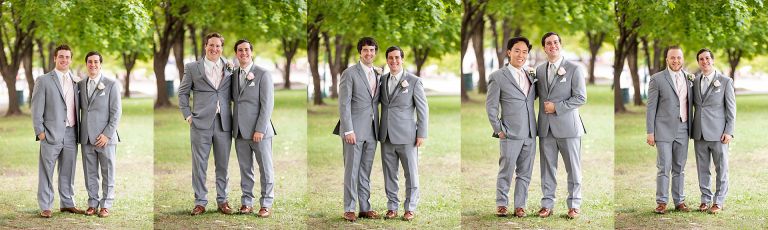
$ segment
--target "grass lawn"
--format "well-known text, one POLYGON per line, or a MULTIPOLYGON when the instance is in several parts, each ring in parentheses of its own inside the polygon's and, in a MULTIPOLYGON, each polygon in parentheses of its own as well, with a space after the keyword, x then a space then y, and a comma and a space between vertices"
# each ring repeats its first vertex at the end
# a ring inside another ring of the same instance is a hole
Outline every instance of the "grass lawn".
MULTIPOLYGON (((496 180, 498 171, 499 147, 498 139, 490 137, 493 131, 490 126, 485 108, 485 95, 474 93, 470 94, 471 101, 463 103, 461 111, 462 118, 461 161, 463 179, 461 192, 462 228, 473 229, 498 228, 533 228, 556 229, 572 228, 581 229, 604 229, 613 228, 613 150, 613 107, 611 90, 606 86, 588 86, 587 104, 579 109, 587 132, 582 138, 582 202, 580 219, 570 220, 565 217, 568 209, 565 201, 567 196, 567 176, 561 156, 558 156, 558 163, 556 199, 553 216, 549 218, 540 218, 535 215, 540 208, 541 192, 540 156, 538 142, 526 208, 527 217, 523 218, 508 217, 502 218, 495 216, 495 208, 496 180)), ((514 180, 510 192, 510 200, 514 191, 514 180)))
MULTIPOLYGON (((645 107, 629 106, 630 113, 616 115, 616 169, 615 173, 616 195, 616 228, 623 229, 748 229, 768 229, 768 172, 768 155, 768 145, 765 141, 765 129, 768 125, 764 115, 768 112, 766 105, 767 95, 749 95, 745 96, 737 96, 737 119, 735 129, 735 138, 730 145, 729 162, 729 190, 724 211, 716 216, 695 211, 684 213, 672 211, 665 215, 659 215, 652 212, 655 207, 656 148, 646 145, 645 122, 645 107)), ((700 200, 693 143, 692 139, 689 143, 688 157, 685 172, 685 186, 686 204, 693 209, 699 208, 700 200)), ((714 166, 710 166, 712 174, 712 188, 714 193, 714 166)))
MULTIPOLYGON (((184 121, 178 108, 163 109, 155 110, 155 161, 154 170, 155 191, 154 196, 155 228, 166 229, 187 229, 194 228, 209 229, 232 228, 285 228, 290 229, 305 228, 306 212, 306 113, 306 90, 276 90, 275 95, 275 107, 272 120, 278 135, 273 138, 273 160, 275 172, 275 199, 271 217, 263 219, 253 215, 224 215, 217 212, 216 201, 214 162, 212 152, 209 161, 206 184, 209 202, 205 214, 193 217, 188 214, 194 206, 194 196, 191 182, 191 148, 189 140, 189 127, 184 121)), ((239 209, 241 196, 239 168, 233 143, 229 163, 228 201, 233 209, 239 209)), ((255 170, 256 182, 254 189, 257 204, 260 189, 258 182, 258 169, 255 170)), ((175 98, 171 100, 177 102, 175 98)))
MULTIPOLYGON (((419 150, 420 201, 414 221, 388 220, 380 219, 376 220, 360 219, 353 223, 343 220, 343 170, 342 144, 339 136, 331 134, 338 119, 338 108, 336 100, 325 99, 326 106, 312 106, 308 108, 309 120, 309 145, 313 147, 308 151, 309 181, 309 215, 308 226, 324 229, 350 228, 355 229, 390 228, 412 228, 419 229, 436 228, 443 229, 460 227, 459 211, 460 193, 459 188, 460 176, 459 170, 460 164, 459 146, 460 136, 459 98, 455 96, 436 96, 427 98, 429 105, 429 134, 425 144, 419 150)), ((379 144, 377 149, 371 175, 371 204, 373 209, 382 215, 387 211, 379 144)), ((399 197, 403 202, 405 190, 403 170, 400 170, 400 190, 399 197)), ((404 213, 401 202, 399 213, 400 217, 404 213)))
MULTIPOLYGON (((56 228, 79 229, 148 229, 153 227, 152 220, 153 193, 152 188, 152 170, 146 170, 148 165, 152 165, 153 147, 150 143, 152 139, 152 124, 153 116, 151 99, 124 99, 122 102, 123 112, 118 131, 122 140, 117 146, 117 155, 115 180, 115 202, 109 218, 91 217, 59 212, 58 180, 54 180, 54 201, 53 218, 47 219, 37 216, 40 211, 37 202, 39 143, 35 141, 29 109, 25 105, 23 110, 26 115, 22 116, 0 118, 0 145, 5 149, 0 156, 0 205, 0 228, 28 228, 51 229, 56 228)), ((87 209, 87 193, 85 189, 80 148, 78 148, 75 179, 75 201, 78 208, 87 209)))

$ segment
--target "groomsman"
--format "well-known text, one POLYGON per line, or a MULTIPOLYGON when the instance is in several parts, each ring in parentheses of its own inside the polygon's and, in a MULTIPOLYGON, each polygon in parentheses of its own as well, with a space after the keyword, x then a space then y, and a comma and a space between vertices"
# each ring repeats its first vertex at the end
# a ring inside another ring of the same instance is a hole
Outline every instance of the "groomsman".
POLYGON ((345 170, 344 175, 344 220, 355 221, 357 217, 355 216, 356 200, 359 204, 359 217, 375 219, 380 218, 379 214, 371 209, 369 200, 370 194, 370 175, 377 142, 376 136, 378 127, 378 70, 374 68, 373 61, 378 48, 376 41, 369 37, 362 37, 357 44, 357 49, 360 56, 359 63, 346 69, 342 74, 339 86, 339 107, 340 119, 333 133, 342 137, 345 170))
POLYGON ((646 120, 647 134, 647 143, 652 146, 656 146, 657 152, 657 179, 656 198, 657 206, 654 212, 665 215, 668 201, 670 182, 669 174, 671 170, 671 191, 676 210, 688 212, 689 208, 685 205, 684 184, 684 170, 687 158, 687 152, 691 126, 692 114, 690 113, 693 102, 692 98, 691 81, 693 75, 682 70, 683 62, 683 50, 677 46, 673 46, 668 49, 666 56, 667 69, 653 75, 649 83, 646 120))
POLYGON ((695 78, 693 90, 693 104, 695 108, 692 134, 693 136, 699 184, 701 195, 701 203, 699 207, 699 211, 715 214, 722 210, 728 190, 728 152, 729 144, 732 138, 735 124, 736 108, 733 80, 715 71, 714 66, 714 57, 709 49, 704 48, 697 52, 698 64, 702 72, 695 78), (713 159, 714 163, 716 174, 716 191, 714 197, 710 187, 710 163, 713 159))
POLYGON ((531 45, 528 39, 524 37, 516 37, 509 40, 507 44, 507 56, 509 60, 509 65, 493 72, 490 76, 486 101, 486 109, 490 123, 493 129, 493 137, 499 138, 500 148, 499 169, 496 186, 496 203, 498 216, 507 216, 507 207, 509 203, 508 194, 513 177, 516 173, 514 196, 514 216, 519 217, 524 217, 529 184, 532 172, 536 146, 535 138, 537 134, 534 106, 535 95, 534 78, 528 73, 528 69, 524 67, 531 45))
POLYGON ((257 214, 261 217, 269 217, 274 197, 274 173, 272 159, 272 137, 276 134, 271 123, 271 117, 274 105, 274 88, 271 76, 266 70, 254 65, 252 58, 252 44, 246 40, 240 40, 235 43, 235 50, 240 67, 235 71, 232 92, 234 104, 233 123, 232 134, 235 139, 235 146, 241 174, 241 188, 243 192, 241 199, 242 207, 238 210, 242 214, 253 213, 254 157, 259 166, 261 193, 259 201, 260 208, 257 214))
POLYGON ((119 136, 117 130, 121 115, 121 99, 118 85, 115 81, 104 76, 100 71, 103 58, 98 52, 92 51, 86 54, 87 80, 79 81, 81 119, 80 138, 82 147, 85 182, 88 193, 88 208, 84 214, 91 216, 97 214, 96 211, 99 207, 98 217, 108 217, 114 198, 114 181, 116 153, 116 145, 119 141, 119 136), (99 197, 99 177, 103 178, 101 185, 103 196, 99 197))
POLYGON ((567 174, 568 192, 567 205, 569 209, 568 214, 569 219, 578 217, 580 212, 581 197, 581 136, 586 132, 577 108, 585 104, 587 100, 583 67, 564 59, 560 52, 561 42, 559 35, 553 32, 548 32, 541 38, 541 43, 547 56, 548 62, 537 67, 536 75, 541 77, 536 86, 539 99, 538 131, 541 157, 541 172, 543 197, 541 201, 541 208, 537 214, 541 217, 548 217, 553 213, 552 209, 555 201, 556 181, 555 177, 557 168, 558 152, 562 155, 567 174))
POLYGON ((41 211, 39 215, 45 218, 51 218, 54 198, 53 189, 53 175, 54 167, 58 161, 58 190, 60 198, 60 211, 81 214, 85 212, 76 208, 74 196, 74 181, 78 136, 78 119, 77 111, 79 97, 73 74, 69 70, 72 54, 70 47, 66 45, 62 45, 55 48, 54 53, 54 61, 56 65, 54 70, 37 78, 34 88, 31 103, 32 121, 37 141, 40 141, 39 160, 39 173, 37 199, 41 211))
POLYGON ((205 57, 198 61, 184 65, 184 76, 179 88, 179 107, 185 119, 190 125, 190 137, 192 148, 192 181, 195 197, 195 206, 190 215, 196 215, 204 213, 208 201, 206 197, 208 191, 205 187, 207 164, 212 147, 215 165, 215 171, 218 211, 231 215, 233 211, 228 204, 227 197, 227 185, 228 181, 227 170, 232 140, 230 103, 231 97, 230 85, 231 77, 231 65, 221 55, 224 39, 219 33, 212 33, 205 36, 205 57), (190 95, 194 99, 190 108, 190 95))
POLYGON ((387 49, 385 53, 390 72, 381 77, 382 88, 379 98, 381 105, 381 115, 378 139, 381 143, 381 154, 388 210, 384 218, 391 219, 396 218, 399 204, 398 193, 398 176, 399 162, 403 165, 406 189, 403 220, 409 221, 413 219, 419 200, 418 149, 424 142, 427 136, 428 116, 428 106, 421 79, 407 72, 402 67, 402 61, 405 55, 400 47, 392 46, 387 49))

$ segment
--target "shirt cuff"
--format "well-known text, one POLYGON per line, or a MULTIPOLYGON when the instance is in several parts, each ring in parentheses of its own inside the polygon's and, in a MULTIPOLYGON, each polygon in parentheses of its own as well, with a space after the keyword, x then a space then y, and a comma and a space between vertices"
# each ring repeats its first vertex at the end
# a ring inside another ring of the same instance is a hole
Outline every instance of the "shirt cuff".
POLYGON ((350 134, 354 134, 354 131, 347 131, 349 132, 345 132, 344 135, 345 136, 350 134))

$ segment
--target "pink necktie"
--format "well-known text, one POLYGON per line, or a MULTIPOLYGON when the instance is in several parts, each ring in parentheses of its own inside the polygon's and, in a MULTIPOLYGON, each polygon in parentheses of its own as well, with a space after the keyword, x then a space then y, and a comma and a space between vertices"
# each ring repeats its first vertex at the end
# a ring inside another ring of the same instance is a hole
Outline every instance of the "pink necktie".
MULTIPOLYGON (((218 62, 215 62, 212 68, 211 73, 209 77, 213 85, 214 89, 218 89, 220 83, 220 79, 222 78, 221 68, 222 67, 218 66, 218 62)), ((216 113, 220 113, 220 110, 221 112, 219 100, 217 99, 216 109, 216 113)))
POLYGON ((528 96, 529 89, 530 85, 526 75, 525 75, 523 71, 520 70, 515 68, 517 75, 518 84, 521 88, 525 96, 528 96))
POLYGON ((373 70, 371 70, 367 72, 369 85, 369 89, 372 95, 375 93, 376 81, 375 76, 374 78, 373 70))
POLYGON ((67 114, 67 122, 66 126, 70 127, 74 127, 76 123, 75 112, 75 103, 72 80, 69 76, 69 74, 65 74, 63 78, 63 90, 65 94, 65 99, 67 114))
POLYGON ((682 76, 681 74, 676 74, 677 89, 678 97, 680 105, 680 118, 682 122, 686 122, 688 117, 687 112, 687 89, 685 80, 682 76))

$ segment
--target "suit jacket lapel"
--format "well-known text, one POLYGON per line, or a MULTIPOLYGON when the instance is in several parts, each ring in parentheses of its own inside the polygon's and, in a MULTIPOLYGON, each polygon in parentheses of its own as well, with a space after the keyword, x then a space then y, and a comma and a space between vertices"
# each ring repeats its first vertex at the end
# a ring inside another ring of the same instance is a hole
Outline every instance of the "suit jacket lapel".
POLYGON ((214 84, 208 79, 205 67, 205 57, 202 58, 204 59, 199 60, 197 64, 198 70, 204 81, 205 82, 211 86, 212 88, 216 88, 212 85, 214 84))
POLYGON ((701 80, 703 77, 703 72, 699 77, 694 79, 694 83, 693 83, 695 87, 691 90, 694 90, 694 100, 701 102, 703 97, 703 92, 701 92, 701 80), (696 93, 697 92, 699 93, 696 93))
POLYGON ((704 93, 702 97, 702 103, 708 98, 709 94, 714 87, 714 82, 720 78, 719 74, 715 73, 712 80, 711 80, 707 89, 704 93))
MULTIPOLYGON (((104 78, 104 76, 101 76, 99 80, 94 87, 94 90, 92 94, 88 96, 88 106, 89 108, 91 104, 96 95, 103 90, 98 89, 99 84, 100 85, 104 78)), ((87 92, 87 88, 86 86, 86 90, 87 92)), ((87 85, 87 80, 86 83, 87 85)))
MULTIPOLYGON (((503 67, 505 68, 502 72, 506 79, 507 78, 511 83, 512 81, 513 86, 517 89, 522 93, 524 93, 522 89, 515 79, 512 72, 510 71, 508 67, 503 67)), ((521 78, 525 76, 520 76, 521 78)))
POLYGON ((387 73, 387 74, 382 75, 381 80, 379 81, 381 86, 385 89, 382 90, 384 91, 383 95, 384 95, 383 100, 388 104, 389 104, 391 95, 389 93, 390 89, 389 88, 389 84, 391 73, 387 73))
POLYGON ((50 74, 53 79, 63 101, 67 102, 66 101, 64 93, 62 86, 62 82, 58 79, 60 78, 56 73, 55 71, 52 71, 50 74))
POLYGON ((368 77, 366 74, 362 64, 358 62, 357 67, 358 71, 360 75, 361 77, 362 75, 362 80, 365 84, 366 91, 368 91, 370 96, 373 98, 375 92, 372 92, 370 89, 370 82, 368 81, 368 77))
MULTIPOLYGON (((553 79, 548 88, 549 92, 553 91, 553 89, 557 84, 562 76, 559 76, 556 71, 553 78, 553 79)), ((556 70, 560 68, 565 68, 564 66, 566 62, 564 61, 566 60, 562 60, 560 66, 556 66, 556 70)))
POLYGON ((677 96, 679 97, 676 86, 672 78, 672 77, 671 73, 667 70, 665 70, 665 74, 664 76, 665 78, 672 88, 673 93, 677 96))

